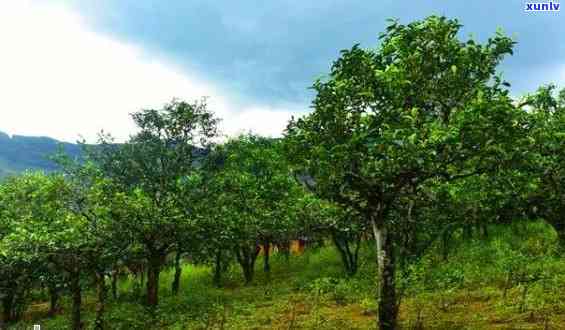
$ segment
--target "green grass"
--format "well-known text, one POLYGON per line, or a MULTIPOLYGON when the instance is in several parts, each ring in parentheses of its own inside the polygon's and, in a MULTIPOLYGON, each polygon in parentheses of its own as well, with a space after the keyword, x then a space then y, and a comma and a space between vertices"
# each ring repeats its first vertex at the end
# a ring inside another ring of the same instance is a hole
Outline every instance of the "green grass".
MULTIPOLYGON (((172 271, 162 273, 160 291, 160 306, 154 314, 144 308, 142 293, 136 293, 133 279, 121 279, 118 300, 109 299, 106 317, 108 328, 116 329, 375 329, 374 281, 375 269, 371 249, 367 244, 363 248, 360 272, 351 279, 344 275, 337 253, 330 247, 307 251, 304 255, 292 257, 289 262, 275 255, 272 259, 272 274, 269 279, 262 271, 260 258, 257 263, 256 278, 252 286, 242 286, 243 280, 238 267, 234 265, 225 273, 224 287, 220 289, 213 287, 211 270, 206 266, 184 266, 179 297, 171 296, 172 271)), ((405 329, 555 329, 565 328, 565 268, 565 258, 556 255, 556 234, 542 222, 529 222, 490 228, 489 238, 461 242, 455 237, 449 261, 443 261, 434 247, 418 264, 412 265, 407 275, 399 275, 401 286, 406 288, 400 311, 401 326, 405 329)), ((45 319, 47 304, 39 302, 31 306, 23 321, 16 325, 15 329, 30 329, 32 324, 41 324, 43 329, 66 329, 68 322, 67 312, 52 319, 45 319)), ((84 314, 87 325, 91 326, 94 313, 94 292, 86 292, 84 314)), ((69 310, 69 301, 64 300, 65 310, 69 310)))

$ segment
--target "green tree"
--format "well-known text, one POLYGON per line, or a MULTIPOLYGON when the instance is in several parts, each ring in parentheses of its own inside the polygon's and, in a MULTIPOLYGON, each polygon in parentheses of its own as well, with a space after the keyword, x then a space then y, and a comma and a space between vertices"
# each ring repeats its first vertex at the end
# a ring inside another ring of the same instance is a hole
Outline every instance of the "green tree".
POLYGON ((223 228, 220 234, 227 238, 226 242, 232 246, 237 260, 242 268, 246 284, 253 280, 255 263, 260 251, 260 245, 264 246, 264 271, 270 271, 268 250, 271 244, 294 237, 296 232, 296 220, 290 207, 303 191, 293 178, 281 151, 281 142, 252 135, 245 135, 229 141, 215 150, 213 157, 217 170, 213 183, 216 215, 214 219, 222 219, 223 228))
POLYGON ((65 272, 67 282, 71 291, 73 307, 71 315, 71 322, 73 330, 82 328, 80 315, 81 301, 81 291, 80 278, 85 268, 83 253, 87 238, 83 236, 85 224, 84 219, 76 216, 68 210, 68 203, 72 190, 61 175, 47 176, 40 173, 29 173, 17 178, 11 182, 14 203, 12 206, 18 215, 14 224, 17 228, 3 239, 1 250, 6 251, 19 260, 27 260, 29 264, 34 261, 46 262, 50 261, 65 272))
POLYGON ((563 216, 565 212, 565 189, 565 88, 557 94, 555 85, 547 85, 539 88, 535 93, 528 95, 519 104, 528 111, 528 133, 525 137, 521 147, 527 160, 521 168, 521 174, 527 178, 522 185, 526 185, 527 198, 522 198, 522 210, 533 217, 541 217, 553 226, 558 234, 560 245, 565 248, 565 220, 563 216))
POLYGON ((68 211, 76 216, 86 220, 83 230, 85 243, 82 247, 82 259, 88 270, 94 277, 96 287, 97 299, 95 329, 104 329, 104 315, 107 292, 106 283, 106 277, 110 275, 112 269, 125 255, 132 244, 133 239, 129 232, 120 231, 123 217, 119 215, 125 211, 120 203, 118 186, 104 176, 101 170, 92 161, 74 161, 64 155, 60 155, 55 158, 63 168, 66 181, 71 191, 66 201, 68 211))
POLYGON ((27 296, 38 279, 37 268, 38 264, 44 263, 44 260, 40 260, 28 254, 21 254, 7 248, 7 244, 17 229, 18 223, 25 220, 27 216, 18 207, 22 201, 21 198, 21 179, 17 177, 11 177, 0 184, 0 298, 2 310, 2 315, 0 318, 0 326, 3 328, 6 323, 18 320, 25 306, 27 296))
MULTIPOLYGON (((313 194, 308 193, 302 196, 296 203, 296 215, 299 220, 298 225, 301 229, 302 234, 312 240, 323 240, 329 237, 337 250, 344 266, 344 270, 349 277, 357 274, 358 266, 359 253, 361 246, 361 241, 363 236, 367 230, 367 222, 354 210, 350 208, 345 208, 339 205, 318 198, 313 194)), ((302 183, 308 187, 307 179, 303 178, 296 178, 302 183)))
POLYGON ((135 242, 141 246, 147 265, 147 304, 155 307, 158 303, 159 276, 168 254, 174 251, 182 253, 181 241, 188 240, 192 221, 197 217, 191 210, 195 209, 191 204, 200 202, 197 200, 187 201, 185 179, 199 171, 198 160, 203 150, 209 149, 217 133, 217 120, 204 101, 188 102, 174 100, 159 110, 143 110, 131 116, 140 131, 129 139, 125 144, 116 145, 109 136, 101 136, 100 145, 90 150, 90 157, 100 167, 104 174, 119 186, 122 193, 121 202, 124 206, 121 225, 123 230, 133 235, 135 242))
POLYGON ((27 274, 41 273, 36 280, 48 286, 51 296, 51 309, 55 309, 61 284, 68 284, 72 297, 71 329, 82 329, 81 313, 83 277, 95 276, 98 301, 95 328, 104 329, 103 317, 105 298, 105 276, 108 269, 127 247, 129 241, 125 235, 117 230, 112 212, 114 190, 111 184, 97 176, 88 164, 78 168, 81 172, 75 171, 73 176, 64 176, 60 174, 47 175, 40 173, 29 173, 8 181, 9 188, 5 194, 7 206, 12 212, 14 230, 3 238, 0 250, 6 251, 6 256, 30 266, 25 268, 27 274))
POLYGON ((393 21, 381 36, 381 43, 377 50, 364 50, 357 46, 341 52, 341 57, 333 64, 329 77, 315 82, 316 97, 313 103, 314 112, 290 123, 287 132, 288 155, 315 183, 316 192, 322 197, 354 209, 370 223, 376 241, 378 265, 378 321, 381 329, 396 329, 399 298, 395 286, 394 230, 406 219, 397 217, 405 207, 400 204, 412 199, 418 189, 431 180, 454 180, 497 169, 514 156, 500 145, 512 140, 517 129, 516 112, 504 83, 495 73, 496 67, 504 55, 511 54, 514 42, 499 32, 482 45, 473 40, 461 41, 457 37, 461 26, 458 21, 434 16, 406 25, 393 21))

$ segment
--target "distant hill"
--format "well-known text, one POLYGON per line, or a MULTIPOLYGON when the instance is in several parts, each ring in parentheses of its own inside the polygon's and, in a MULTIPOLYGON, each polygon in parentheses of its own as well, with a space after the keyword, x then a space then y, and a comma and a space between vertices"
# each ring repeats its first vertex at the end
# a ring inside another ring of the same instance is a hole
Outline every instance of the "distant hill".
MULTIPOLYGON (((57 169, 57 165, 48 157, 53 155, 62 147, 65 152, 72 158, 76 158, 80 156, 81 152, 81 147, 77 144, 63 142, 47 137, 32 137, 15 135, 11 137, 5 133, 0 131, 0 178, 10 175, 20 173, 26 170, 36 170, 53 171, 57 169)), ((196 147, 193 150, 197 163, 199 158, 203 157, 207 154, 206 150, 196 147)))
POLYGON ((15 135, 11 137, 0 131, 0 177, 9 175, 19 173, 28 169, 52 171, 57 168, 56 164, 47 157, 57 152, 60 146, 72 157, 80 156, 81 151, 80 146, 75 144, 62 142, 46 137, 32 137, 15 135))

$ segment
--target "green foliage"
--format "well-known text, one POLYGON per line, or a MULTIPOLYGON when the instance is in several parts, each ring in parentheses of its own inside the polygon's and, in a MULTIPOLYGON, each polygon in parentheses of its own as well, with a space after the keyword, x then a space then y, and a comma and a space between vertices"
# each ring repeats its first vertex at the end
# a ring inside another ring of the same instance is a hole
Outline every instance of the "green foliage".
MULTIPOLYGON (((116 329, 140 329, 145 328, 170 329, 218 327, 222 324, 228 329, 265 328, 288 328, 292 321, 297 328, 335 328, 341 325, 349 328, 364 329, 373 327, 376 310, 372 277, 377 272, 373 263, 362 265, 361 272, 353 277, 346 276, 341 269, 339 253, 332 247, 307 251, 305 255, 292 258, 289 264, 282 256, 273 255, 273 272, 271 280, 259 272, 254 286, 242 286, 241 276, 236 269, 227 276, 226 287, 219 289, 212 285, 209 266, 184 266, 181 295, 175 296, 163 290, 161 303, 154 317, 139 302, 142 297, 130 295, 134 279, 121 280, 119 299, 108 302, 106 320, 116 329)), ((486 240, 468 240, 456 235, 453 242, 454 250, 448 262, 442 262, 435 246, 417 263, 410 279, 410 289, 403 298, 400 323, 404 328, 414 324, 418 318, 424 327, 486 329, 496 325, 506 327, 544 327, 546 317, 550 325, 557 326, 565 314, 565 306, 560 298, 565 291, 565 262, 557 255, 546 255, 544 250, 532 250, 532 244, 519 239, 525 236, 533 236, 534 246, 556 246, 556 235, 551 227, 541 222, 517 223, 507 226, 497 225, 490 228, 493 238, 486 240), (524 283, 512 282, 504 297, 508 269, 500 266, 512 263, 517 250, 522 252, 527 269, 533 274, 541 268, 544 275, 537 282, 531 282, 523 300, 524 283)), ((67 320, 61 317, 43 319, 40 313, 34 319, 21 323, 14 327, 40 323, 46 328, 66 328, 67 320)), ((93 303, 86 303, 85 320, 89 324, 94 318, 93 303)), ((173 276, 173 271, 165 271, 161 279, 162 288, 167 287, 173 276)), ((365 246, 361 251, 364 259, 370 257, 372 251, 365 246)))
MULTIPOLYGON (((381 329, 394 329, 398 311, 394 273, 396 269, 394 247, 402 237, 403 263, 413 252, 419 228, 412 223, 412 212, 422 190, 434 185, 501 171, 514 165, 514 160, 519 157, 511 143, 524 132, 519 124, 524 114, 514 106, 505 82, 496 73, 496 68, 504 56, 512 54, 513 41, 499 32, 482 45, 472 40, 462 41, 458 39, 459 22, 442 17, 433 16, 405 25, 392 21, 380 38, 381 42, 376 50, 361 49, 358 45, 341 52, 341 56, 333 64, 328 78, 314 82, 315 96, 312 113, 289 123, 286 136, 287 153, 301 174, 312 178, 314 190, 319 197, 357 211, 371 226, 377 243, 379 270, 379 325, 381 329)), ((434 236, 424 237, 431 242, 434 236)))
POLYGON ((241 265, 248 283, 253 279, 254 264, 257 257, 259 244, 267 245, 285 242, 297 237, 300 230, 297 219, 295 205, 303 193, 302 189, 292 177, 290 170, 281 152, 281 145, 279 141, 273 140, 251 135, 246 135, 229 141, 214 150, 207 165, 211 175, 207 182, 210 199, 206 207, 208 214, 207 218, 210 223, 204 227, 204 235, 210 239, 216 249, 232 251, 241 265))
MULTIPOLYGON (((373 328, 376 315, 380 329, 411 328, 484 328, 500 323, 510 326, 564 324, 565 306, 560 298, 565 291, 565 264, 562 259, 565 236, 565 93, 548 84, 518 100, 512 99, 509 86, 496 71, 504 56, 511 55, 515 41, 498 32, 484 42, 459 39, 461 24, 457 20, 433 16, 404 25, 391 20, 376 49, 363 49, 356 45, 340 54, 327 77, 314 82, 313 112, 290 122, 283 140, 246 134, 216 145, 218 120, 203 100, 190 103, 175 99, 160 109, 145 109, 131 115, 139 131, 125 143, 117 145, 109 135, 101 135, 98 146, 83 146, 85 158, 80 161, 62 153, 54 157, 62 171, 54 173, 29 172, 0 181, 0 298, 4 321, 21 328, 39 320, 48 328, 65 328, 70 323, 72 329, 87 327, 126 329, 292 328, 359 329, 373 328), (300 256, 289 256, 290 241, 298 239, 308 242, 307 252, 300 256), (49 299, 49 321, 33 310, 49 299), (256 272, 256 260, 262 260, 264 272, 256 272), (235 258, 243 272, 230 265, 235 258), (27 321, 14 323, 24 315, 27 321)), ((0 153, 19 141, 0 133, 0 153)), ((0 176, 12 161, 0 156, 0 176)))

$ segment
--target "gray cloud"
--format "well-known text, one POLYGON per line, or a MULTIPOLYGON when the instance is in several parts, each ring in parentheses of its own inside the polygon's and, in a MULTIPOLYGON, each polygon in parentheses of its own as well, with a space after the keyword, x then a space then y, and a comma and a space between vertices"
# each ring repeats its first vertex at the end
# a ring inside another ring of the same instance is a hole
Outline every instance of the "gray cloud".
POLYGON ((223 90, 238 96, 242 102, 276 105, 288 103, 308 103, 311 97, 308 88, 315 78, 327 72, 331 63, 339 55, 339 50, 360 42, 364 47, 376 46, 378 33, 384 29, 387 18, 398 18, 404 22, 436 14, 459 18, 464 25, 463 37, 472 33, 480 40, 484 40, 500 26, 507 34, 515 36, 519 43, 514 56, 506 60, 501 68, 506 79, 513 84, 514 93, 518 94, 535 89, 539 85, 561 77, 556 74, 545 76, 539 72, 552 72, 552 68, 562 68, 565 63, 565 43, 560 42, 565 34, 565 20, 562 13, 524 13, 524 2, 516 0, 498 1, 487 0, 473 1, 401 1, 321 0, 236 1, 172 0, 167 1, 113 0, 80 0, 72 2, 93 29, 139 45, 149 51, 166 57, 180 66, 197 72, 220 86, 223 90))

